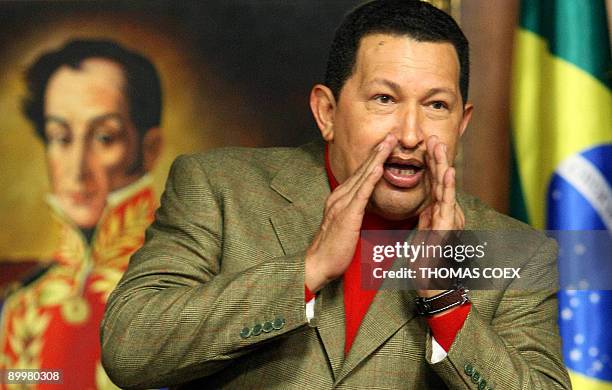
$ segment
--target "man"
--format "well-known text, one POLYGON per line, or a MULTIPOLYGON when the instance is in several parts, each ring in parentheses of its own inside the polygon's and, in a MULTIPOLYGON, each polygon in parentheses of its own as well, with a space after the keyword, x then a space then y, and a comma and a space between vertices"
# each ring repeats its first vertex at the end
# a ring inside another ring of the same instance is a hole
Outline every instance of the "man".
MULTIPOLYGON (((329 57, 325 83, 313 87, 309 104, 326 145, 315 143, 296 149, 229 149, 177 159, 171 171, 162 203, 142 249, 134 255, 129 268, 110 299, 102 326, 103 362, 113 381, 125 388, 183 384, 209 388, 281 388, 532 389, 570 388, 561 360, 554 292, 513 290, 471 292, 467 301, 463 290, 369 291, 361 287, 359 260, 360 230, 377 229, 460 230, 529 229, 463 194, 456 200, 453 162, 457 142, 470 120, 472 107, 467 101, 469 68, 467 41, 454 21, 444 13, 420 1, 381 0, 365 4, 349 14, 336 32, 329 57), (425 316, 416 314, 416 301, 425 316)), ((555 244, 533 231, 515 252, 501 254, 527 266, 554 264, 555 244)))
POLYGON ((156 203, 148 173, 153 166, 160 150, 161 87, 159 77, 152 63, 141 55, 110 41, 100 40, 75 40, 58 49, 41 55, 27 71, 28 96, 24 103, 24 110, 44 143, 52 191, 49 202, 62 227, 61 245, 56 250, 52 264, 43 275, 18 289, 4 302, 0 327, 0 369, 62 369, 65 388, 114 388, 100 364, 99 327, 107 297, 125 270, 130 255, 142 244, 145 229, 152 220, 156 203))

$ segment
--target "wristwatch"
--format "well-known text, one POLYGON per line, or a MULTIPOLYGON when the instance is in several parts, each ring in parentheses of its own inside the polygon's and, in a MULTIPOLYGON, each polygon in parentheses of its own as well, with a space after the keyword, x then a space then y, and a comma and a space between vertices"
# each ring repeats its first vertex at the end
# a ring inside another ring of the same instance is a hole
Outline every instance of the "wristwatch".
POLYGON ((467 294, 468 290, 462 287, 458 287, 453 289, 445 291, 439 294, 429 298, 419 297, 415 298, 417 313, 422 316, 430 316, 443 311, 463 304, 469 301, 469 298, 467 294))

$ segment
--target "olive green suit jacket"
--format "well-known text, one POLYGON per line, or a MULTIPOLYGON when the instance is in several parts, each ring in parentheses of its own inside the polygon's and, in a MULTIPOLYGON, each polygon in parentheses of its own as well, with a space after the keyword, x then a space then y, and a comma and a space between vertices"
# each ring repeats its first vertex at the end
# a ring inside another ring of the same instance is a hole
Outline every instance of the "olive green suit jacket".
MULTIPOLYGON (((173 165, 155 222, 147 231, 145 245, 132 257, 128 270, 109 299, 101 329, 103 364, 113 382, 124 388, 140 388, 191 384, 203 388, 274 389, 478 389, 566 389, 571 386, 561 360, 557 320, 557 301, 554 291, 471 291, 472 308, 445 359, 431 364, 431 337, 425 320, 415 315, 414 291, 380 290, 369 307, 348 356, 343 353, 345 329, 342 278, 327 285, 317 295, 314 320, 308 321, 304 309, 304 254, 322 220, 324 204, 330 191, 324 166, 323 144, 313 143, 297 148, 251 149, 242 148, 224 149, 177 159, 173 165)), ((459 201, 465 213, 468 229, 530 229, 525 225, 493 211, 471 197, 461 196, 459 201)), ((557 251, 553 241, 534 231, 510 257, 526 268, 531 264, 538 270, 554 265, 557 251)))

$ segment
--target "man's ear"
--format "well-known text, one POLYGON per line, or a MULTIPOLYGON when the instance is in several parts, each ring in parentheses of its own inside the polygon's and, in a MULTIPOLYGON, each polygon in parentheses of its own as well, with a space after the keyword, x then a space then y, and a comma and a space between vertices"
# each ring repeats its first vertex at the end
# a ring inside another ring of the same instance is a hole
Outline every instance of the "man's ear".
POLYGON ((143 165, 146 172, 150 172, 153 168, 161 153, 163 146, 163 139, 160 127, 152 127, 146 132, 144 137, 142 141, 143 161, 143 165))
POLYGON ((460 124, 459 133, 460 138, 464 133, 467 127, 472 115, 473 109, 473 104, 469 103, 466 103, 464 107, 463 116, 460 124))
POLYGON ((311 89, 310 100, 310 107, 318 127, 324 140, 328 142, 332 141, 334 137, 334 115, 336 107, 336 101, 332 92, 327 86, 321 84, 317 84, 311 89))

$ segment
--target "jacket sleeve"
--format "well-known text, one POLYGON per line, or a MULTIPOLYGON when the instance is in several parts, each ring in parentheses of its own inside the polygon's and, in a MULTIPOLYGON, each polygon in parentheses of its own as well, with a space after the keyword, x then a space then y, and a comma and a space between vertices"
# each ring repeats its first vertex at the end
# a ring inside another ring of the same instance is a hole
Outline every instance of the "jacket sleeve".
POLYGON ((303 253, 267 260, 237 273, 220 272, 223 246, 221 200, 215 195, 200 161, 195 157, 181 156, 173 164, 155 221, 148 229, 143 247, 133 255, 127 271, 109 298, 101 328, 102 356, 103 365, 113 382, 123 388, 157 387, 180 383, 215 373, 230 363, 233 359, 248 353, 269 340, 306 325, 303 253))
MULTIPOLYGON (((492 320, 487 320, 479 314, 476 301, 472 306, 463 326, 459 331, 445 359, 435 364, 429 361, 434 371, 440 376, 450 389, 464 390, 471 389, 571 389, 570 381, 561 357, 561 344, 557 323, 557 299, 555 290, 515 288, 511 285, 504 292, 492 320)), ((551 239, 546 239, 528 263, 526 278, 535 278, 535 274, 556 278, 556 243, 551 239)), ((495 291, 481 291, 481 301, 488 301, 487 296, 500 293, 495 291)), ((426 356, 431 356, 431 336, 428 336, 426 356)))

